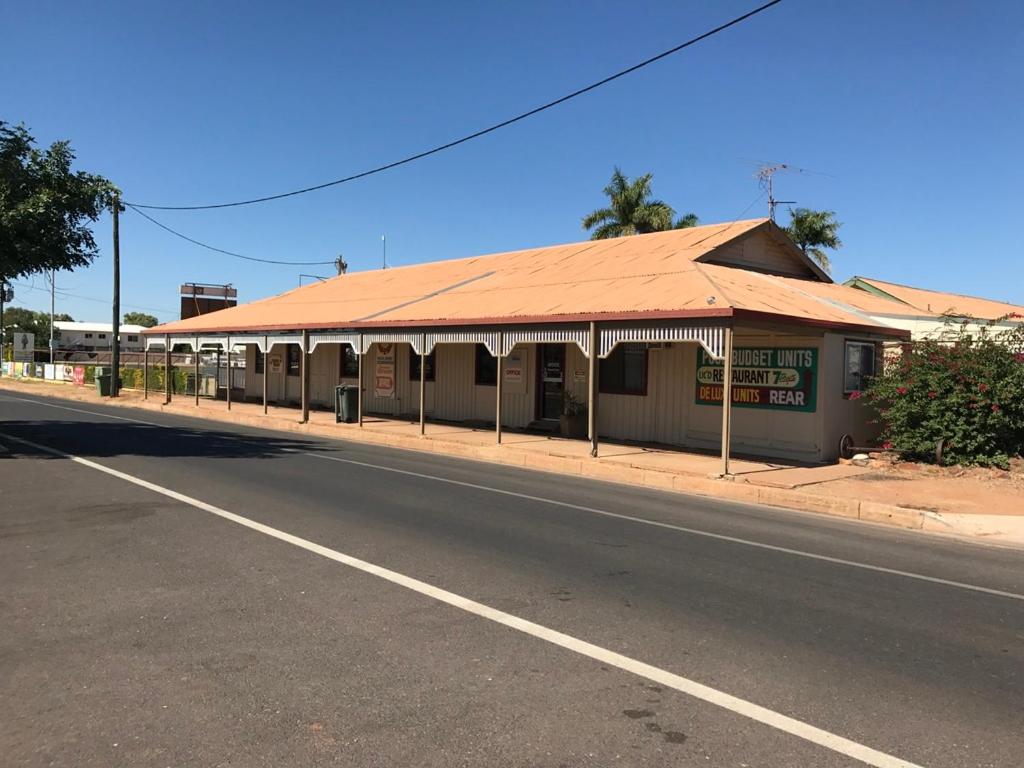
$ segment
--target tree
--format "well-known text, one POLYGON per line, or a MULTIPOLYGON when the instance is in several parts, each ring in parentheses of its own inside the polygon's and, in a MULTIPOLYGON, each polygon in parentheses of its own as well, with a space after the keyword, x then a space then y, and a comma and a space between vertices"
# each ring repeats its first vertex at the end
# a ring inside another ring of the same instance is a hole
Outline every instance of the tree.
MULTIPOLYGON (((39 312, 19 307, 11 307, 4 310, 4 328, 8 331, 6 341, 10 341, 11 336, 10 329, 16 326, 18 331, 35 334, 37 346, 44 346, 43 340, 49 338, 50 330, 50 316, 48 312, 39 312)), ((54 321, 71 321, 72 317, 66 314, 55 314, 54 321)))
POLYGON ((155 326, 159 323, 158 318, 149 314, 141 312, 130 312, 124 314, 124 324, 139 325, 148 328, 155 326))
POLYGON ((835 219, 835 211, 817 211, 805 208, 789 209, 791 221, 786 230, 791 238, 805 254, 813 259, 827 272, 831 272, 831 260, 822 248, 838 249, 843 245, 837 234, 839 228, 843 225, 835 219))
POLYGON ((675 212, 671 206, 661 200, 651 199, 651 188, 652 174, 648 173, 631 181, 615 166, 609 185, 603 190, 609 199, 610 206, 598 209, 583 218, 582 225, 585 230, 592 230, 591 239, 605 239, 695 226, 699 220, 692 212, 673 223, 675 212))
POLYGON ((13 126, 0 120, 0 279, 11 279, 51 270, 68 270, 89 264, 99 252, 89 226, 110 206, 119 190, 103 177, 70 169, 75 156, 68 141, 57 141, 44 151, 34 147, 35 139, 24 125, 13 126))

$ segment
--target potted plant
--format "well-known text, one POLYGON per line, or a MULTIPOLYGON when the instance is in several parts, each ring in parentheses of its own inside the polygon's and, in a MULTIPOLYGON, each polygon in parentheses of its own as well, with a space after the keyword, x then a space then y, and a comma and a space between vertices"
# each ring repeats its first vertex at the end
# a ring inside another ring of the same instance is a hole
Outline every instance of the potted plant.
POLYGON ((559 421, 560 425, 560 432, 563 437, 582 439, 587 437, 588 430, 587 407, 569 391, 563 393, 563 406, 559 421))

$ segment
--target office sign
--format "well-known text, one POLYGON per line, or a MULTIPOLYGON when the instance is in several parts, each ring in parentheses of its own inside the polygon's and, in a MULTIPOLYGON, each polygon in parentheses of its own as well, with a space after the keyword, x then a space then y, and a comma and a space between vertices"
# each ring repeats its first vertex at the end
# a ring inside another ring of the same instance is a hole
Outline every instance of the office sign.
POLYGON ((375 361, 374 380, 374 393, 376 397, 391 398, 395 396, 395 345, 391 343, 378 343, 377 348, 377 353, 375 361))
MULTIPOLYGON (((734 406, 800 412, 814 412, 816 408, 818 349, 811 347, 792 348, 774 347, 746 347, 733 349, 732 402, 734 406)), ((712 359, 703 348, 697 351, 696 404, 721 406, 724 390, 724 362, 712 359)))
POLYGON ((513 349, 503 360, 504 391, 513 394, 521 394, 526 392, 525 363, 524 352, 520 349, 513 349))

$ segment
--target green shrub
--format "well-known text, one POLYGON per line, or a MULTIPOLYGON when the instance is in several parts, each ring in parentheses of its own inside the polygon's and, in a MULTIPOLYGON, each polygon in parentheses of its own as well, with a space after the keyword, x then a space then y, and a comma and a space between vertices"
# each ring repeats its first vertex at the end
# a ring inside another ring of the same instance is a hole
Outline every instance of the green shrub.
POLYGON ((935 462, 938 443, 943 442, 941 463, 1007 467, 1010 458, 1024 454, 1024 326, 994 334, 989 326, 978 333, 968 333, 967 322, 949 326, 941 339, 916 342, 902 352, 888 357, 882 373, 874 378, 864 395, 878 412, 883 446, 908 460, 935 462))

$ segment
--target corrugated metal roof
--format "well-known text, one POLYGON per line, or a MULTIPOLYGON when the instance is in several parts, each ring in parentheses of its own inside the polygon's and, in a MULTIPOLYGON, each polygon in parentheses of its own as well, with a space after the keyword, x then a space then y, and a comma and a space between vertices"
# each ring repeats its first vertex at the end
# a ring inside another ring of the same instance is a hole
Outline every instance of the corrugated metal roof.
MULTIPOLYGON (((887 294, 903 304, 917 310, 917 314, 950 314, 968 316, 980 319, 993 320, 1012 314, 1024 314, 1024 306, 982 298, 913 287, 865 277, 855 277, 850 282, 859 281, 887 294)), ((899 314, 907 314, 905 306, 899 314)))
MULTIPOLYGON (((270 298, 150 329, 149 333, 246 332, 284 329, 562 322, 577 320, 659 317, 709 317, 747 313, 800 322, 879 327, 880 332, 894 332, 859 314, 795 289, 790 285, 809 281, 786 279, 704 262, 716 248, 760 229, 767 236, 777 236, 777 228, 764 218, 614 239, 583 242, 374 271, 352 273, 298 288, 270 298)), ((855 291, 830 284, 818 284, 822 290, 837 289, 840 296, 855 291)))

